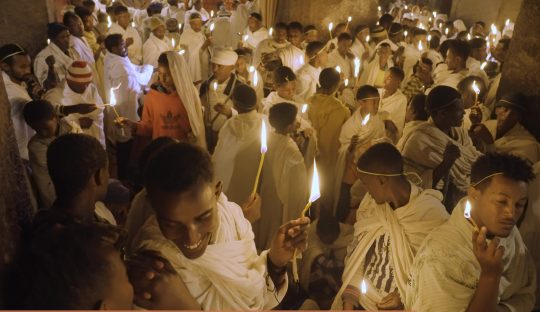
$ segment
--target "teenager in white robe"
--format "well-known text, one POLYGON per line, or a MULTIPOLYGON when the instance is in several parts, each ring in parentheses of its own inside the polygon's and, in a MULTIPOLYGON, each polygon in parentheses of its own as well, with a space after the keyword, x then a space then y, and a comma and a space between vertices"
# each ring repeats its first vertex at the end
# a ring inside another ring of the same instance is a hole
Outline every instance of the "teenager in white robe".
POLYGON ((355 30, 355 35, 353 43, 351 47, 351 51, 355 56, 357 58, 362 61, 362 63, 372 57, 375 51, 371 47, 368 42, 366 42, 370 33, 369 31, 369 27, 365 25, 359 25, 355 30))
POLYGON ((386 75, 384 88, 379 89, 379 93, 381 98, 379 109, 388 113, 390 118, 398 129, 398 138, 400 137, 405 125, 405 118, 407 106, 407 98, 399 88, 404 78, 404 75, 402 70, 396 67, 391 67, 386 75))
POLYGON ((171 42, 165 39, 165 34, 166 30, 165 25, 162 20, 156 17, 152 17, 150 24, 150 29, 152 32, 147 40, 143 46, 143 64, 151 65, 156 69, 158 65, 158 59, 161 54, 165 52, 173 49, 171 42))
POLYGON ((251 13, 248 19, 247 24, 248 25, 245 29, 243 33, 242 40, 243 47, 251 49, 253 51, 255 51, 259 44, 270 37, 268 30, 262 26, 262 16, 258 13, 251 13))
POLYGON ((509 93, 502 97, 495 106, 496 120, 489 120, 479 125, 473 127, 473 138, 480 142, 479 148, 486 152, 499 152, 512 154, 523 158, 534 164, 540 160, 540 144, 532 134, 525 128, 521 122, 528 111, 524 103, 524 98, 519 93, 509 93))
POLYGON ((278 50, 278 55, 281 60, 283 65, 291 68, 295 72, 299 70, 305 63, 305 55, 304 51, 300 49, 296 46, 290 43, 289 45, 282 49, 278 50))
POLYGON ((468 197, 463 198, 454 209, 450 218, 444 225, 434 230, 424 241, 418 252, 413 264, 406 294, 405 309, 417 311, 531 311, 535 305, 534 291, 536 286, 534 265, 530 255, 515 224, 523 213, 526 205, 528 184, 534 176, 531 167, 524 161, 514 156, 502 154, 489 154, 481 157, 473 167, 473 185, 469 188, 468 197), (471 209, 465 219, 465 209, 468 202, 471 209))
POLYGON ((203 81, 209 77, 210 73, 210 54, 208 49, 211 45, 211 41, 205 34, 202 29, 202 20, 200 15, 195 14, 191 16, 190 23, 191 27, 184 30, 180 38, 179 44, 186 49, 187 60, 190 67, 190 71, 194 82, 203 81))
POLYGON ((130 14, 126 8, 122 6, 117 6, 114 11, 116 22, 112 24, 108 31, 108 35, 114 34, 118 34, 122 35, 126 43, 129 58, 133 64, 138 65, 142 65, 142 47, 143 43, 140 35, 137 29, 133 28, 131 24, 131 18, 130 14))
MULTIPOLYGON (((445 60, 446 70, 442 70, 438 74, 434 75, 434 82, 433 87, 438 86, 448 86, 457 89, 457 86, 461 80, 467 76, 469 72, 466 66, 466 63, 469 56, 469 48, 468 43, 457 40, 453 40, 449 46, 445 60)), ((444 67, 440 68, 444 69, 444 67)))
POLYGON ((48 25, 48 36, 51 41, 49 45, 39 52, 34 61, 34 72, 40 84, 43 86, 48 77, 50 67, 47 60, 51 57, 54 59, 54 73, 57 77, 57 83, 62 82, 65 78, 67 69, 73 61, 80 59, 80 56, 77 52, 70 44, 70 37, 68 29, 64 25, 56 23, 52 23, 48 25))
POLYGON ((357 211, 353 242, 349 245, 343 277, 343 284, 332 305, 332 309, 350 310, 359 306, 371 311, 382 309, 400 309, 405 299, 408 277, 416 253, 425 237, 435 228, 441 225, 448 219, 448 215, 442 203, 442 194, 434 189, 423 190, 409 181, 403 171, 403 159, 395 147, 389 143, 380 143, 369 148, 361 157, 358 162, 359 177, 368 190, 357 211), (360 286, 364 280, 367 287, 367 294, 360 294, 360 286))
POLYGON ((336 49, 328 54, 328 60, 327 67, 339 68, 342 74, 343 80, 348 79, 353 81, 354 75, 354 55, 351 53, 352 39, 351 35, 348 33, 344 33, 339 36, 336 49))
MULTIPOLYGON (((139 66, 132 63, 128 57, 128 55, 124 40, 119 33, 116 35, 110 35, 105 42, 108 52, 104 57, 105 79, 104 84, 108 97, 107 102, 110 103, 111 89, 116 100, 115 110, 120 116, 133 121, 137 121, 140 119, 137 113, 139 105, 139 98, 143 96, 142 87, 148 84, 151 78, 154 68, 150 65, 139 66)), ((114 138, 110 139, 114 141, 126 142, 132 137, 130 132, 111 125, 115 130, 114 138)), ((117 117, 112 111, 108 112, 113 120, 117 117)))
POLYGON ((308 200, 308 180, 304 158, 297 145, 289 135, 295 131, 297 108, 289 103, 277 104, 271 108, 268 119, 274 132, 270 131, 268 137, 268 150, 261 175, 260 186, 260 193, 262 202, 261 217, 252 227, 255 234, 255 242, 258 250, 264 250, 270 247, 273 239, 279 229, 280 225, 300 217, 302 211, 308 200))
POLYGON ((306 64, 296 72, 298 78, 297 82, 296 93, 299 98, 304 102, 316 93, 320 74, 323 68, 326 68, 328 61, 328 54, 326 44, 317 41, 309 43, 306 49, 306 64))
POLYGON ((253 64, 256 68, 260 65, 265 63, 265 58, 272 54, 278 54, 280 50, 289 46, 290 44, 287 40, 287 25, 283 23, 277 23, 274 28, 272 37, 271 37, 260 42, 253 54, 253 64))
POLYGON ((247 0, 242 0, 238 3, 237 3, 233 11, 230 18, 231 27, 231 31, 230 35, 231 39, 232 47, 237 47, 239 42, 242 40, 242 33, 245 29, 248 24, 248 20, 250 16, 247 0))
POLYGON ((429 94, 426 101, 426 107, 431 117, 428 121, 420 124, 407 135, 403 135, 397 145, 405 160, 407 171, 414 171, 422 178, 424 188, 435 188, 442 189, 445 183, 446 200, 451 207, 467 189, 470 184, 470 176, 471 166, 481 153, 476 149, 466 131, 462 126, 464 113, 461 95, 452 88, 445 86, 440 86, 433 89, 429 94))
POLYGON ((257 95, 257 110, 261 112, 261 102, 264 98, 264 84, 261 78, 261 73, 256 69, 250 65, 252 57, 250 51, 244 48, 235 50, 238 55, 238 59, 236 65, 236 74, 239 79, 245 84, 250 85, 255 91, 257 95))
POLYGON ((403 70, 406 77, 410 77, 413 73, 413 67, 418 61, 421 57, 424 52, 428 50, 427 34, 426 30, 420 29, 415 29, 413 32, 413 36, 412 43, 406 45, 404 50, 403 57, 404 58, 403 65, 403 70))
POLYGON ((258 255, 254 242, 254 235, 249 221, 245 219, 239 206, 229 201, 221 191, 221 183, 214 183, 213 168, 209 154, 204 150, 189 144, 179 143, 164 148, 153 157, 147 167, 145 182, 149 200, 156 213, 143 225, 136 238, 137 246, 160 252, 163 257, 171 262, 172 266, 184 282, 190 295, 195 299, 203 310, 260 310, 273 308, 281 301, 287 290, 287 279, 285 267, 294 254, 294 248, 298 248, 301 253, 305 247, 305 230, 308 222, 307 218, 297 219, 282 226, 270 249, 258 255), (179 196, 194 189, 195 199, 181 200, 179 196), (300 243, 293 242, 285 232, 296 238, 300 243), (285 244, 291 244, 293 249, 284 249, 285 244), (163 176, 172 176, 169 181, 163 180, 163 176), (187 233, 182 229, 190 229, 187 233))
POLYGON ((197 13, 199 14, 201 18, 203 23, 206 23, 211 18, 209 13, 208 12, 202 5, 203 0, 194 0, 192 8, 189 10, 187 10, 184 16, 184 31, 189 28, 191 27, 190 22, 190 18, 192 14, 197 13))
MULTIPOLYGON (((220 130, 216 148, 213 154, 213 161, 215 165, 215 169, 216 181, 221 181, 223 184, 223 190, 230 200, 237 203, 244 203, 249 197, 252 191, 252 185, 256 175, 260 157, 261 141, 260 143, 262 122, 266 119, 265 116, 257 112, 257 100, 255 91, 248 85, 240 84, 234 89, 232 97, 233 105, 239 114, 226 121, 224 125, 220 130)), ((269 129, 268 121, 266 120, 266 127, 269 129)))
POLYGON ((387 70, 395 65, 394 64, 391 58, 392 53, 389 44, 382 44, 377 50, 372 60, 370 60, 366 65, 365 63, 361 64, 361 67, 358 84, 359 86, 366 85, 370 85, 374 86, 378 88, 383 87, 384 83, 384 78, 387 70))
MULTIPOLYGON (((87 114, 74 113, 64 117, 67 122, 80 128, 82 132, 96 138, 104 148, 106 147, 104 127, 103 101, 99 95, 97 89, 93 84, 93 75, 92 70, 86 62, 80 61, 75 61, 68 69, 66 80, 62 84, 46 93, 44 99, 48 101, 55 106, 70 106, 87 103, 96 105, 97 109, 87 114)), ((59 109, 57 111, 61 112, 63 110, 59 109)))

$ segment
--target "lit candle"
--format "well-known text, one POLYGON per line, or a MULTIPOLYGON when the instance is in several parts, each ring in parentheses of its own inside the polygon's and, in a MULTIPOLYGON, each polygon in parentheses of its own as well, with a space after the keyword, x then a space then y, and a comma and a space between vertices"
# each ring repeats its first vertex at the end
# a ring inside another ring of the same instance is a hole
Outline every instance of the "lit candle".
POLYGON ((445 30, 445 34, 447 37, 449 33, 449 29, 447 27, 445 30))
POLYGON ((370 35, 367 35, 366 38, 366 43, 369 43, 370 39, 370 35))
MULTIPOLYGON (((125 119, 124 118, 120 116, 115 107, 117 103, 117 102, 114 91, 120 88, 121 84, 121 83, 116 87, 111 87, 109 91, 109 104, 104 104, 104 106, 108 106, 112 108, 114 113, 116 117, 114 121, 117 125, 122 125, 125 119)), ((120 130, 122 135, 125 135, 125 131, 123 127, 120 130)))
POLYGON ((50 41, 51 43, 50 39, 47 39, 47 45, 50 45, 50 41))
POLYGON ((378 6, 378 10, 380 13, 382 9, 381 6, 378 6))
POLYGON ((418 49, 421 53, 422 52, 424 48, 423 49, 422 41, 419 41, 418 44, 418 49))
POLYGON ((174 49, 176 45, 174 37, 173 39, 172 37, 171 42, 173 49, 174 49))
POLYGON ((347 31, 350 23, 352 20, 352 16, 349 16, 347 20, 347 22, 346 26, 345 31, 347 31))
POLYGON ((436 18, 437 17, 437 13, 435 10, 433 13, 433 18, 436 18))
POLYGON ((487 65, 487 62, 484 61, 481 65, 480 69, 481 67, 481 70, 484 70, 487 65))
POLYGON ((348 87, 349 83, 349 79, 347 79, 349 78, 345 79, 344 83, 345 87, 348 87))
POLYGON ((333 24, 331 21, 328 25, 329 35, 330 33, 330 39, 332 39, 332 36, 333 24))
POLYGON ((408 10, 408 5, 405 5, 405 10, 408 10))
POLYGON ((182 22, 181 24, 180 22, 178 25, 179 30, 181 30, 183 26, 182 22))
POLYGON ((211 10, 210 15, 211 18, 213 18, 215 13, 214 14, 214 10, 211 10))
POLYGON ((464 216, 473 226, 476 231, 479 231, 479 228, 471 217, 471 214, 472 206, 469 200, 466 200, 466 202, 464 212, 464 216))
POLYGON ((109 29, 112 25, 112 21, 110 16, 107 16, 107 23, 109 29))
POLYGON ((432 18, 430 16, 428 20, 431 24, 432 21, 432 18))
POLYGON ((473 81, 472 86, 472 88, 475 93, 475 100, 474 105, 477 105, 478 103, 478 98, 480 91, 479 87, 477 86, 476 81, 473 81))
POLYGON ((273 35, 273 27, 270 27, 269 32, 268 30, 269 36, 271 36, 273 35))
POLYGON ((184 55, 185 54, 185 50, 183 49, 182 49, 177 53, 180 55, 184 55))
POLYGON ((510 23, 510 19, 507 19, 505 23, 505 26, 508 26, 510 23))
POLYGON ((359 77, 360 67, 360 60, 357 56, 354 60, 354 77, 357 78, 359 77))
POLYGON ((408 32, 406 29, 404 32, 404 36, 407 37, 408 36, 408 32))
POLYGON ((266 152, 267 152, 267 133, 265 121, 263 119, 261 127, 261 149, 260 147, 261 156, 259 165, 253 189, 251 194, 253 197, 256 193, 258 186, 259 180, 263 165, 266 152))
POLYGON ((370 114, 369 113, 362 119, 361 126, 363 126, 367 125, 368 121, 369 123, 370 118, 370 114))
POLYGON ((497 26, 496 28, 495 24, 491 24, 491 32, 493 35, 497 35, 498 31, 497 26))
POLYGON ((253 86, 256 87, 257 87, 258 83, 258 73, 255 71, 253 74, 253 86))
POLYGON ((362 280, 360 289, 363 296, 364 295, 367 293, 367 284, 363 278, 362 280))
MULTIPOLYGON (((307 204, 302 211, 300 217, 306 217, 309 212, 309 210, 313 202, 314 202, 321 197, 320 191, 319 176, 317 168, 316 162, 314 159, 313 170, 313 175, 312 179, 310 195, 309 200, 307 204)), ((299 281, 298 270, 296 258, 297 258, 297 250, 295 250, 292 260, 293 262, 292 268, 293 274, 293 278, 296 283, 299 281)))
POLYGON ((133 20, 131 23, 131 27, 134 28, 136 27, 135 23, 133 20))
POLYGON ((210 32, 212 33, 214 31, 215 27, 215 23, 212 22, 209 27, 210 32))
POLYGON ((305 114, 307 112, 308 108, 308 104, 303 104, 301 112, 303 113, 301 114, 305 114))
POLYGON ((342 71, 340 66, 339 65, 335 67, 336 71, 341 74, 342 71))
POLYGON ((250 36, 246 34, 246 35, 243 36, 243 42, 246 43, 248 41, 249 37, 250 36))

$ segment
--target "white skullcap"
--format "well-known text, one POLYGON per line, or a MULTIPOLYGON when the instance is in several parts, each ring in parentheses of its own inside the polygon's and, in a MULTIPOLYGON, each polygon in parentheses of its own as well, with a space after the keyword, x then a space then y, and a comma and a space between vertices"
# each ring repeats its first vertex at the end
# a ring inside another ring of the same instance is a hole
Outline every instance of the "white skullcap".
POLYGON ((230 48, 221 48, 215 50, 211 59, 211 62, 215 64, 220 65, 228 66, 235 65, 238 59, 238 57, 237 53, 230 48))

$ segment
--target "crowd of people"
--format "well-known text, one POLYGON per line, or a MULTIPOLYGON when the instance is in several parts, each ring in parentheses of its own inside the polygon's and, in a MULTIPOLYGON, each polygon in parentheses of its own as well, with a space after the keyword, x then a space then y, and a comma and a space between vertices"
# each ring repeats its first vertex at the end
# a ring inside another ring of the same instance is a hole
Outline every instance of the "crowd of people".
POLYGON ((133 309, 247 310, 292 309, 455 311, 531 311, 540 307, 537 277, 539 230, 540 145, 528 120, 529 104, 525 95, 515 92, 496 96, 515 24, 491 25, 479 20, 467 28, 463 21, 402 0, 378 8, 376 25, 352 24, 353 17, 327 25, 303 25, 297 21, 279 22, 267 29, 261 11, 264 0, 225 0, 209 13, 201 0, 134 1, 120 0, 49 1, 48 45, 33 58, 16 42, 0 45, 0 66, 11 109, 12 122, 33 203, 35 214, 5 275, 4 307, 12 309, 133 309))

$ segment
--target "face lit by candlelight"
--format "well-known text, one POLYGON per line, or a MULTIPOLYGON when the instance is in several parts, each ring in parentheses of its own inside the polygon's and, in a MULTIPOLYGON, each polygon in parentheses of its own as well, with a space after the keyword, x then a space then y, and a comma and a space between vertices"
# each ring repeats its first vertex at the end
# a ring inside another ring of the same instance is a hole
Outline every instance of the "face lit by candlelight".
POLYGON ((176 245, 185 257, 189 259, 195 259, 203 255, 218 227, 217 200, 221 192, 221 183, 215 186, 209 183, 202 183, 191 190, 181 193, 173 193, 155 189, 149 192, 149 198, 153 207, 161 207, 156 211, 156 215, 162 234, 176 245))
POLYGON ((293 100, 296 93, 296 81, 289 81, 289 82, 281 84, 277 86, 276 85, 276 90, 279 96, 287 100, 293 100))
POLYGON ((489 234, 501 237, 507 237, 511 232, 517 222, 523 214, 527 201, 527 192, 528 186, 526 182, 513 180, 502 175, 497 175, 480 184, 478 187, 470 187, 468 191, 469 196, 474 202, 471 214, 473 218, 479 227, 485 226, 489 234))

